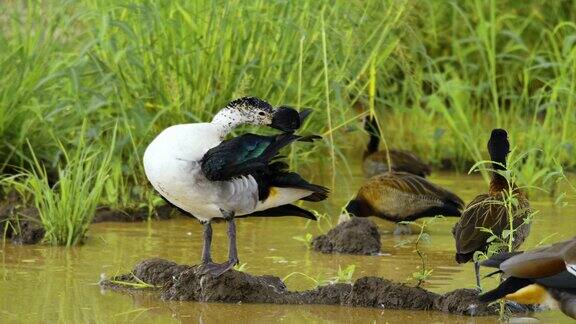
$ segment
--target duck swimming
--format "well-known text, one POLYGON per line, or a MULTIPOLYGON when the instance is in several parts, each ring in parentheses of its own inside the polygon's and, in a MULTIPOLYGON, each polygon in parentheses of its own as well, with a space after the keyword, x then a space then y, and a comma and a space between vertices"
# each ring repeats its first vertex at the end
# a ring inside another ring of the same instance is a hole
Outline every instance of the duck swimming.
MULTIPOLYGON (((514 184, 509 184, 505 177, 497 171, 506 171, 506 158, 510 151, 510 146, 506 131, 502 129, 494 129, 488 142, 488 149, 492 163, 492 176, 488 193, 476 196, 465 209, 458 223, 454 226, 453 230, 456 246, 456 253, 455 258, 458 263, 465 263, 473 259, 474 253, 478 251, 486 252, 490 243, 486 242, 491 235, 480 228, 490 229, 496 236, 501 236, 504 230, 509 229, 508 212, 504 204, 505 195, 511 190, 517 202, 513 207, 513 213, 514 217, 513 226, 515 230, 513 236, 513 248, 517 249, 523 242, 530 232, 530 224, 524 221, 530 215, 529 202, 525 194, 514 184)), ((479 264, 475 261, 476 284, 480 289, 480 281, 479 264)))
POLYGON ((309 183, 296 173, 287 171, 287 165, 278 159, 277 154, 280 149, 296 141, 312 141, 319 136, 301 136, 291 133, 299 128, 308 111, 301 114, 289 107, 274 109, 265 101, 251 96, 232 101, 215 115, 211 122, 175 125, 164 130, 149 144, 144 155, 145 174, 157 192, 172 204, 197 218, 203 225, 203 236, 204 244, 201 269, 202 274, 220 275, 238 263, 236 240, 235 218, 250 216, 280 216, 291 215, 314 219, 314 215, 308 211, 290 204, 299 200, 319 201, 327 198, 328 189, 309 183), (215 219, 225 219, 228 225, 229 257, 225 263, 219 264, 213 262, 211 256, 212 227, 210 222, 215 219), (242 124, 265 125, 285 132, 278 135, 268 136, 246 134, 227 140, 223 140, 234 128, 242 124))
POLYGON ((409 173, 423 177, 430 175, 431 171, 431 167, 410 151, 393 149, 386 151, 378 149, 380 141, 381 134, 376 120, 373 116, 369 116, 365 122, 365 129, 371 137, 366 149, 363 154, 363 169, 365 176, 370 177, 392 170, 409 173))
POLYGON ((391 171, 368 179, 360 188, 355 198, 348 203, 346 210, 349 214, 359 217, 376 216, 396 223, 394 234, 410 234, 410 229, 408 225, 398 223, 404 221, 413 221, 420 218, 439 215, 448 216, 460 216, 460 210, 464 205, 463 201, 455 194, 439 186, 432 183, 426 179, 410 173, 391 171))
POLYGON ((484 302, 490 302, 502 298, 524 304, 544 304, 554 308, 560 308, 563 313, 572 318, 576 319, 576 236, 572 239, 534 250, 525 252, 507 252, 498 254, 483 262, 481 265, 500 269, 494 273, 502 273, 508 277, 496 288, 480 296, 479 299, 484 302))

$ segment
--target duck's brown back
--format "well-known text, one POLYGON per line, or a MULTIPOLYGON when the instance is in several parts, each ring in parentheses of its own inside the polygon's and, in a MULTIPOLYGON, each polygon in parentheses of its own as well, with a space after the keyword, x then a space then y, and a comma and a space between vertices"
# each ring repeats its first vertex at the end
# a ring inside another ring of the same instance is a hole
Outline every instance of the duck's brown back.
POLYGON ((368 205, 375 215, 394 221, 412 220, 419 217, 432 216, 436 215, 423 215, 426 211, 435 212, 442 215, 442 209, 450 208, 456 210, 463 207, 463 202, 459 197, 447 190, 434 184, 423 178, 406 172, 389 172, 368 179, 358 192, 357 199, 368 205))
MULTIPOLYGON (((471 202, 466 207, 458 223, 454 226, 453 231, 456 243, 456 260, 461 263, 469 261, 472 257, 475 251, 485 251, 488 246, 487 239, 492 235, 480 229, 481 228, 490 229, 496 235, 501 236, 504 230, 509 229, 508 213, 506 208, 503 203, 504 200, 502 194, 498 193, 493 195, 487 194, 483 194, 479 195, 471 202)), ((514 218, 513 223, 515 229, 513 248, 516 249, 520 246, 528 235, 530 230, 530 224, 524 222, 525 218, 529 216, 530 212, 529 203, 525 196, 521 193, 517 195, 518 204, 513 209, 514 218)))

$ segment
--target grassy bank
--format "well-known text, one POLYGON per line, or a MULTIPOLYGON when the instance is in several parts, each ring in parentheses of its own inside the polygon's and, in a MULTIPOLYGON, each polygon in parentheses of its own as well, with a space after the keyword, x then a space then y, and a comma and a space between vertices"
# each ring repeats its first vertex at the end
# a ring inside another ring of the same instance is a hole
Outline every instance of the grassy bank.
MULTIPOLYGON (((114 125, 118 126, 112 176, 103 196, 114 197, 110 192, 128 192, 136 197, 142 194, 138 184, 145 184, 140 159, 147 142, 164 127, 177 123, 207 120, 230 99, 247 94, 262 97, 275 104, 315 107, 315 112, 306 129, 326 135, 322 149, 330 155, 332 174, 346 172, 347 152, 365 139, 360 132, 349 133, 350 128, 359 128, 350 98, 361 98, 378 113, 389 146, 411 149, 438 167, 445 159, 462 168, 466 162, 485 158, 485 142, 492 127, 504 127, 510 130, 512 143, 523 151, 534 149, 520 171, 532 180, 540 170, 551 171, 559 166, 574 167, 574 102, 576 67, 574 9, 571 1, 531 1, 529 5, 513 1, 302 1, 289 3, 284 1, 133 1, 91 0, 83 1, 5 1, 0 8, 0 167, 7 172, 16 167, 30 168, 31 156, 27 142, 49 170, 65 162, 58 142, 74 151, 83 121, 88 123, 86 138, 88 145, 110 147, 114 125)), ((319 160, 320 155, 295 147, 292 162, 319 160)))

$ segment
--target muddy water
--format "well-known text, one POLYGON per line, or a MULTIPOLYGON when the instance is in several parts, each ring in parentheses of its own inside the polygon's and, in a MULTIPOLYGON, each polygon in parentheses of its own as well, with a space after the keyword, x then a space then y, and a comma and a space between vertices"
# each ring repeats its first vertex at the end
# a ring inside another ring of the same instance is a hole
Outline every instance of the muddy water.
MULTIPOLYGON (((214 323, 232 321, 269 323, 279 321, 290 323, 309 322, 390 322, 418 323, 425 321, 440 323, 446 322, 485 323, 495 322, 496 318, 469 318, 430 312, 386 311, 371 309, 324 306, 241 305, 163 302, 144 294, 133 296, 101 291, 97 284, 102 275, 110 276, 124 272, 141 259, 159 257, 190 264, 198 262, 201 245, 201 225, 190 219, 175 220, 133 224, 111 223, 94 224, 90 229, 88 242, 82 247, 67 249, 44 246, 14 246, 6 243, 0 250, 0 322, 189 322, 214 323)), ((286 280, 289 289, 305 289, 313 287, 316 281, 328 280, 336 275, 337 269, 352 264, 356 265, 355 278, 368 275, 381 276, 399 281, 408 281, 420 262, 415 256, 411 245, 401 244, 404 239, 387 235, 394 227, 386 221, 375 219, 383 232, 383 256, 324 255, 308 250, 305 245, 293 237, 322 233, 330 227, 328 220, 315 224, 299 218, 255 219, 238 220, 239 253, 246 270, 254 274, 271 274, 283 277, 293 274, 286 280)), ((453 260, 453 240, 450 231, 455 218, 438 220, 427 231, 431 236, 431 243, 424 248, 434 272, 426 288, 440 292, 473 285, 473 265, 457 265, 453 260)), ((556 207, 549 199, 533 196, 533 206, 541 212, 535 217, 532 233, 525 246, 531 247, 555 232, 552 241, 569 238, 576 233, 576 201, 563 208, 556 207)), ((435 173, 432 179, 458 193, 466 202, 486 187, 483 180, 475 176, 435 173)), ((360 175, 344 181, 329 202, 319 208, 329 213, 335 222, 339 210, 362 180, 360 175)), ((225 260, 227 245, 224 224, 215 224, 213 250, 217 260, 225 260)), ((545 322, 571 322, 558 311, 536 313, 537 318, 545 322)), ((484 285, 490 287, 496 283, 488 278, 484 285)))

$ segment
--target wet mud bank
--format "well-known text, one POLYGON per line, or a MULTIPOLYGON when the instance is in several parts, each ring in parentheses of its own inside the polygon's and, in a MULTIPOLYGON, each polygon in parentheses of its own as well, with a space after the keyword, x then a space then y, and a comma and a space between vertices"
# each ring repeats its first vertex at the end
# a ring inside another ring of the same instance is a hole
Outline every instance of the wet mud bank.
POLYGON ((360 218, 355 217, 339 224, 327 233, 314 238, 312 242, 312 248, 316 251, 324 253, 341 253, 348 254, 371 255, 379 254, 381 251, 381 238, 376 224, 367 218, 360 218))
MULTIPOLYGON (((25 204, 20 200, 18 196, 10 193, 5 196, 0 203, 0 239, 6 239, 15 244, 38 244, 44 237, 45 231, 41 224, 40 216, 36 208, 25 204)), ((133 209, 114 209, 107 207, 100 207, 96 211, 93 223, 106 222, 139 222, 148 220, 148 207, 133 209)), ((169 219, 179 213, 176 209, 168 205, 164 205, 155 208, 152 214, 152 219, 161 220, 169 219)))
POLYGON ((38 212, 36 208, 21 205, 19 201, 14 196, 8 195, 0 204, 0 239, 4 238, 9 240, 15 244, 35 244, 40 242, 43 238, 45 234, 45 229, 41 226, 38 212))
POLYGON ((460 289, 441 295, 422 288, 413 287, 377 277, 361 277, 351 284, 339 283, 331 284, 304 291, 289 291, 280 278, 273 276, 256 276, 243 272, 231 270, 216 278, 209 275, 202 276, 197 273, 198 266, 181 265, 162 259, 149 259, 138 263, 131 273, 100 281, 100 286, 104 289, 133 294, 141 290, 132 285, 142 281, 152 286, 145 290, 157 292, 159 298, 165 300, 234 303, 308 304, 336 305, 352 307, 365 307, 400 310, 433 310, 453 314, 477 316, 498 314, 497 305, 488 305, 477 301, 478 293, 472 289, 460 289))

